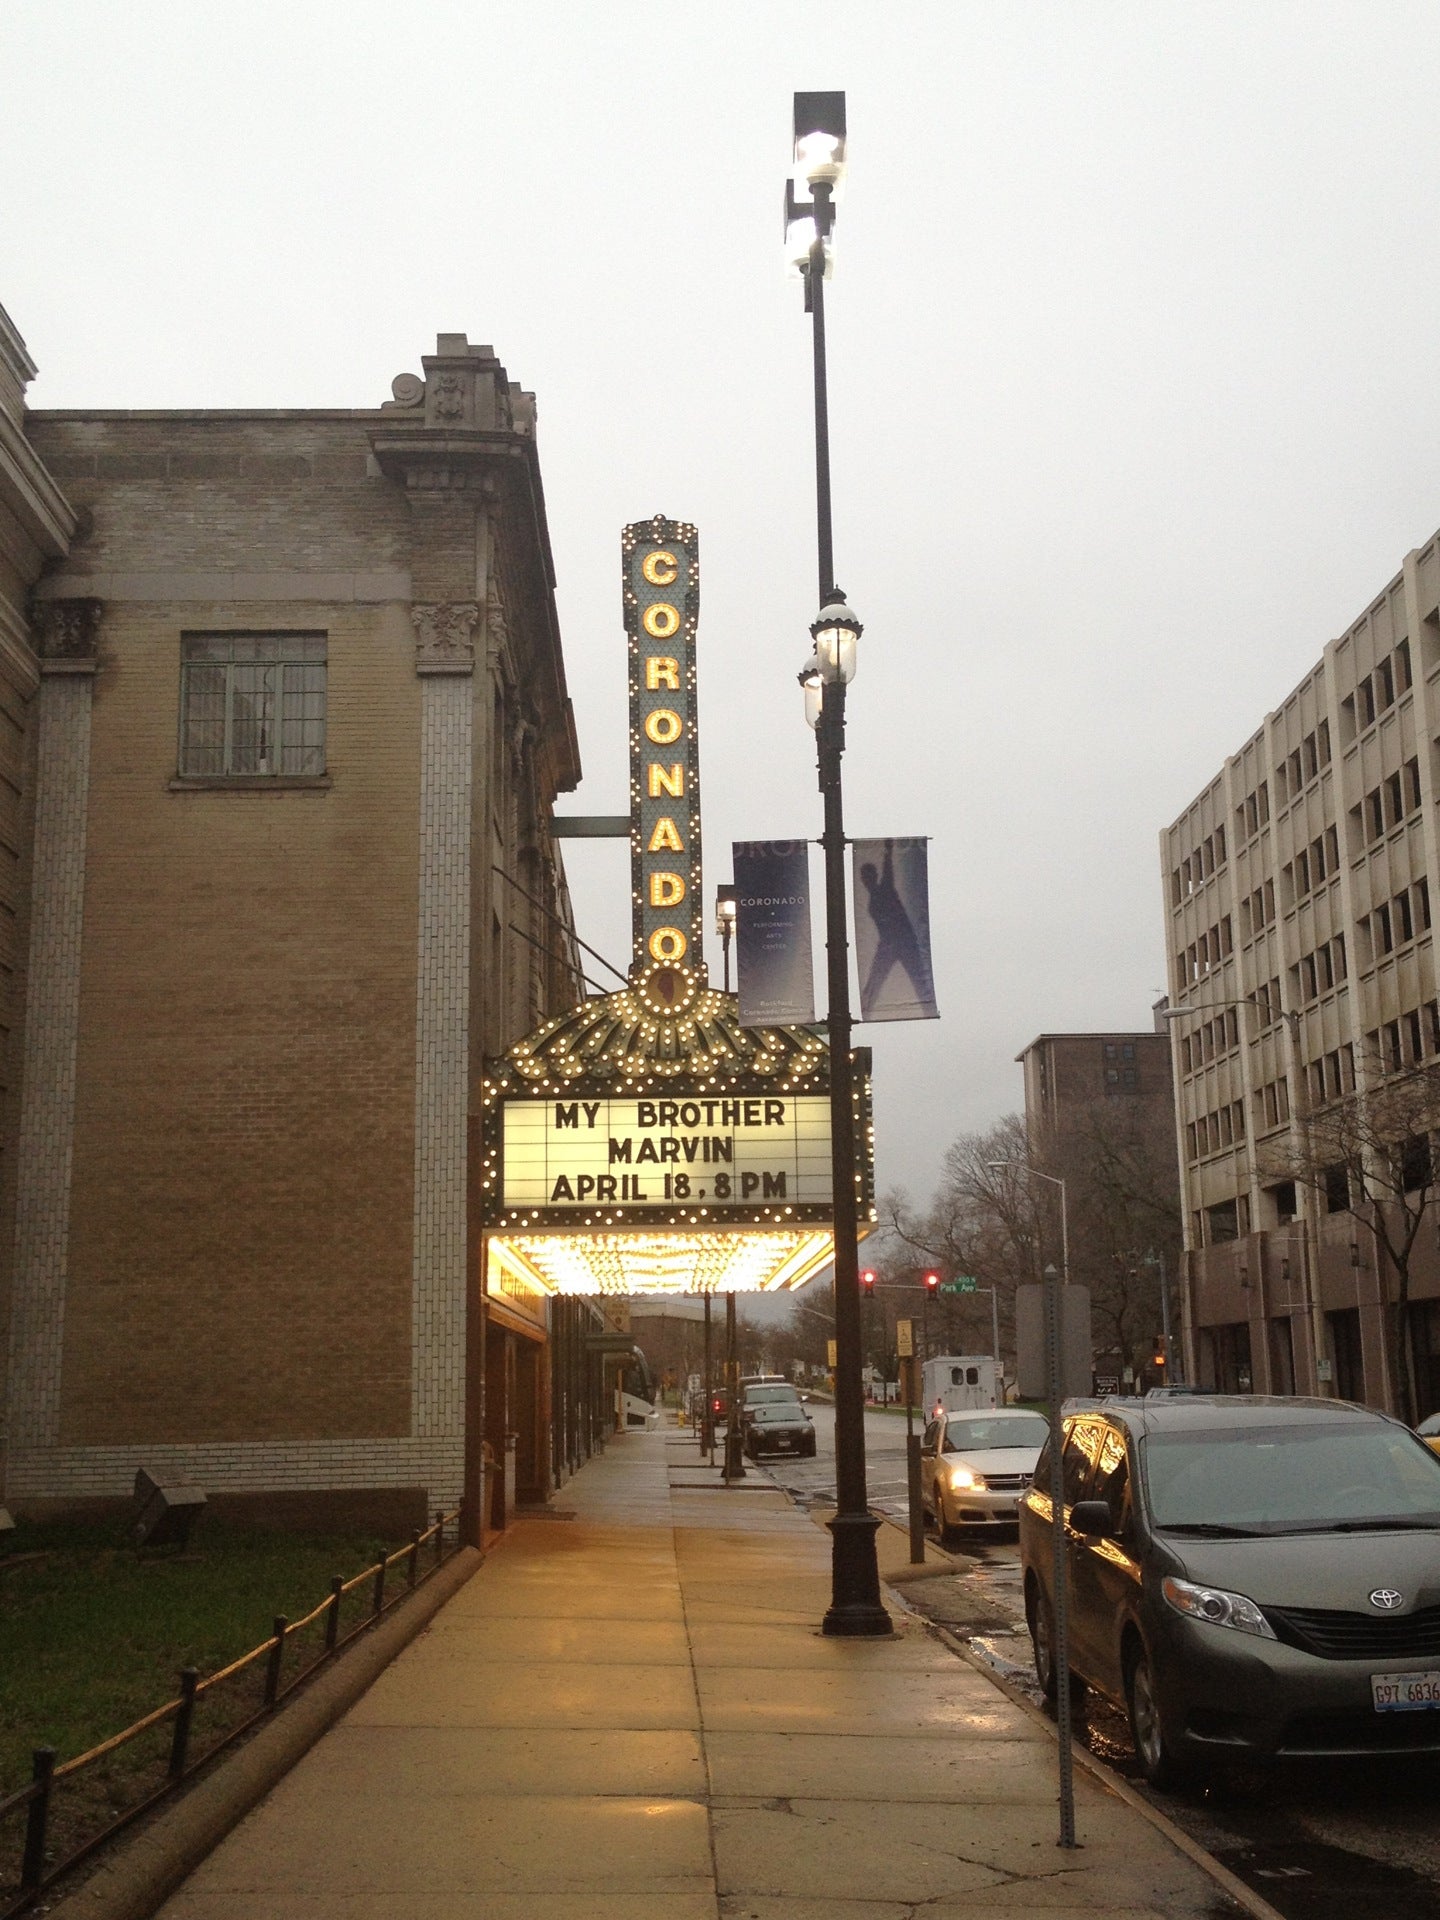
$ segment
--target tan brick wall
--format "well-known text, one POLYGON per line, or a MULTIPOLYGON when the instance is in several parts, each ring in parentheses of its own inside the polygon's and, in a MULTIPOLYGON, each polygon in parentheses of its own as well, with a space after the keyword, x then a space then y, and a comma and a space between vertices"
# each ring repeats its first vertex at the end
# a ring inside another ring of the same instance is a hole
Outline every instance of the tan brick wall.
POLYGON ((419 705, 406 609, 300 605, 112 605, 107 616, 92 724, 91 797, 62 1436, 67 1445, 403 1434, 409 1428, 411 1160, 417 870, 415 819, 419 705), (317 627, 329 631, 327 757, 334 784, 329 792, 173 792, 182 629, 317 627))

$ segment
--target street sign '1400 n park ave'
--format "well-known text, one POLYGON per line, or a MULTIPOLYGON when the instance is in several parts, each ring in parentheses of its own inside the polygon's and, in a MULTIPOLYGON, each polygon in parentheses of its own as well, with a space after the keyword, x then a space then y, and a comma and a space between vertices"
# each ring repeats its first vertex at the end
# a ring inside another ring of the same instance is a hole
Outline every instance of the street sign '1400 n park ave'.
POLYGON ((509 1208, 591 1207, 609 1202, 641 1208, 695 1200, 719 1215, 729 1206, 748 1210, 766 1202, 826 1206, 832 1197, 828 1099, 824 1095, 508 1101, 504 1114, 504 1205, 509 1208))

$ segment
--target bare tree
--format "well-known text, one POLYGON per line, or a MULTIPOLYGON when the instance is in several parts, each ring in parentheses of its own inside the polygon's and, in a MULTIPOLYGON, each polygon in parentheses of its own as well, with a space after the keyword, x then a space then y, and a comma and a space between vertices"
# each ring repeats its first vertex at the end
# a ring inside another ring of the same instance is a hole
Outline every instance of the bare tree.
POLYGON ((1168 1125, 1159 1129, 1140 1102, 1106 1096, 1069 1109, 1061 1126, 1051 1129, 1040 1139, 1037 1163, 1066 1181, 1071 1219, 1071 1278, 1089 1286, 1100 1348, 1109 1347, 1138 1368, 1163 1316, 1157 1311, 1161 1264, 1166 1274, 1177 1272, 1181 1243, 1181 1208, 1174 1136, 1168 1125))
MULTIPOLYGON (((923 1269, 935 1269, 946 1279, 969 1274, 981 1288, 996 1287, 1003 1346, 1009 1331, 1012 1355, 1015 1287, 1036 1277, 1044 1204, 1023 1172, 1028 1152, 1023 1118, 1012 1114, 985 1131, 961 1135, 946 1152, 939 1184, 928 1206, 918 1208, 903 1191, 892 1192, 881 1201, 883 1247, 875 1262, 882 1291, 887 1281, 914 1280, 923 1269)), ((940 1326, 963 1320, 967 1338, 988 1351, 987 1303, 962 1299, 931 1302, 933 1344, 940 1326)))
POLYGON ((1431 1133, 1440 1125, 1440 1069, 1430 1064, 1387 1076, 1382 1061, 1373 1061, 1365 1089, 1298 1115, 1288 1144, 1268 1150, 1267 1178, 1289 1178, 1318 1192, 1331 1211, 1349 1210, 1372 1235, 1392 1378, 1400 1416, 1413 1426, 1419 1403, 1409 1320, 1412 1253, 1437 1174, 1431 1133))

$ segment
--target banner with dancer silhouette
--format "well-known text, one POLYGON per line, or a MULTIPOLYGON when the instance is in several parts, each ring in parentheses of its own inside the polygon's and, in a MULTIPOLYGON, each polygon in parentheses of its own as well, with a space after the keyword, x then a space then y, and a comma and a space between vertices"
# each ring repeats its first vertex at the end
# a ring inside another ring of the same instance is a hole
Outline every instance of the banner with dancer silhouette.
POLYGON ((928 906, 928 841, 922 837, 852 842, 856 950, 862 1022, 872 1022, 937 1018, 928 906))
POLYGON ((739 1017, 744 1027, 810 1023, 815 1018, 807 842, 802 841, 734 842, 732 849, 736 905, 736 950, 739 1017))

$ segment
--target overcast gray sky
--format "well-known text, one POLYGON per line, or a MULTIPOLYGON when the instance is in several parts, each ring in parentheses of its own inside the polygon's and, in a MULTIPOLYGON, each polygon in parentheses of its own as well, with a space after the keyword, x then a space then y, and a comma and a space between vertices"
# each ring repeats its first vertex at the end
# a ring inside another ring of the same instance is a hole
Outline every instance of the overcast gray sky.
MULTIPOLYGON (((587 778, 570 810, 622 811, 627 787, 619 527, 657 510, 699 523, 702 562, 701 683, 708 890, 727 876, 730 840, 818 834, 813 752, 795 684, 816 594, 808 324, 781 264, 779 217, 793 88, 846 88, 853 150, 830 299, 837 573, 867 629, 851 698, 845 798, 853 834, 929 833, 940 1023, 860 1029, 875 1051, 880 1182, 928 1192, 947 1142, 1020 1104, 1015 1053, 1041 1030, 1142 1027, 1165 964, 1156 836, 1439 522, 1440 8, 1390 2, 925 4, 474 0, 467 5, 8 0, 0 19, 1 299, 41 365, 36 406, 373 406, 444 329, 490 343, 537 400, 563 632, 587 778)), ((622 847, 571 847, 581 933, 623 966, 628 959, 628 888, 622 847)))

